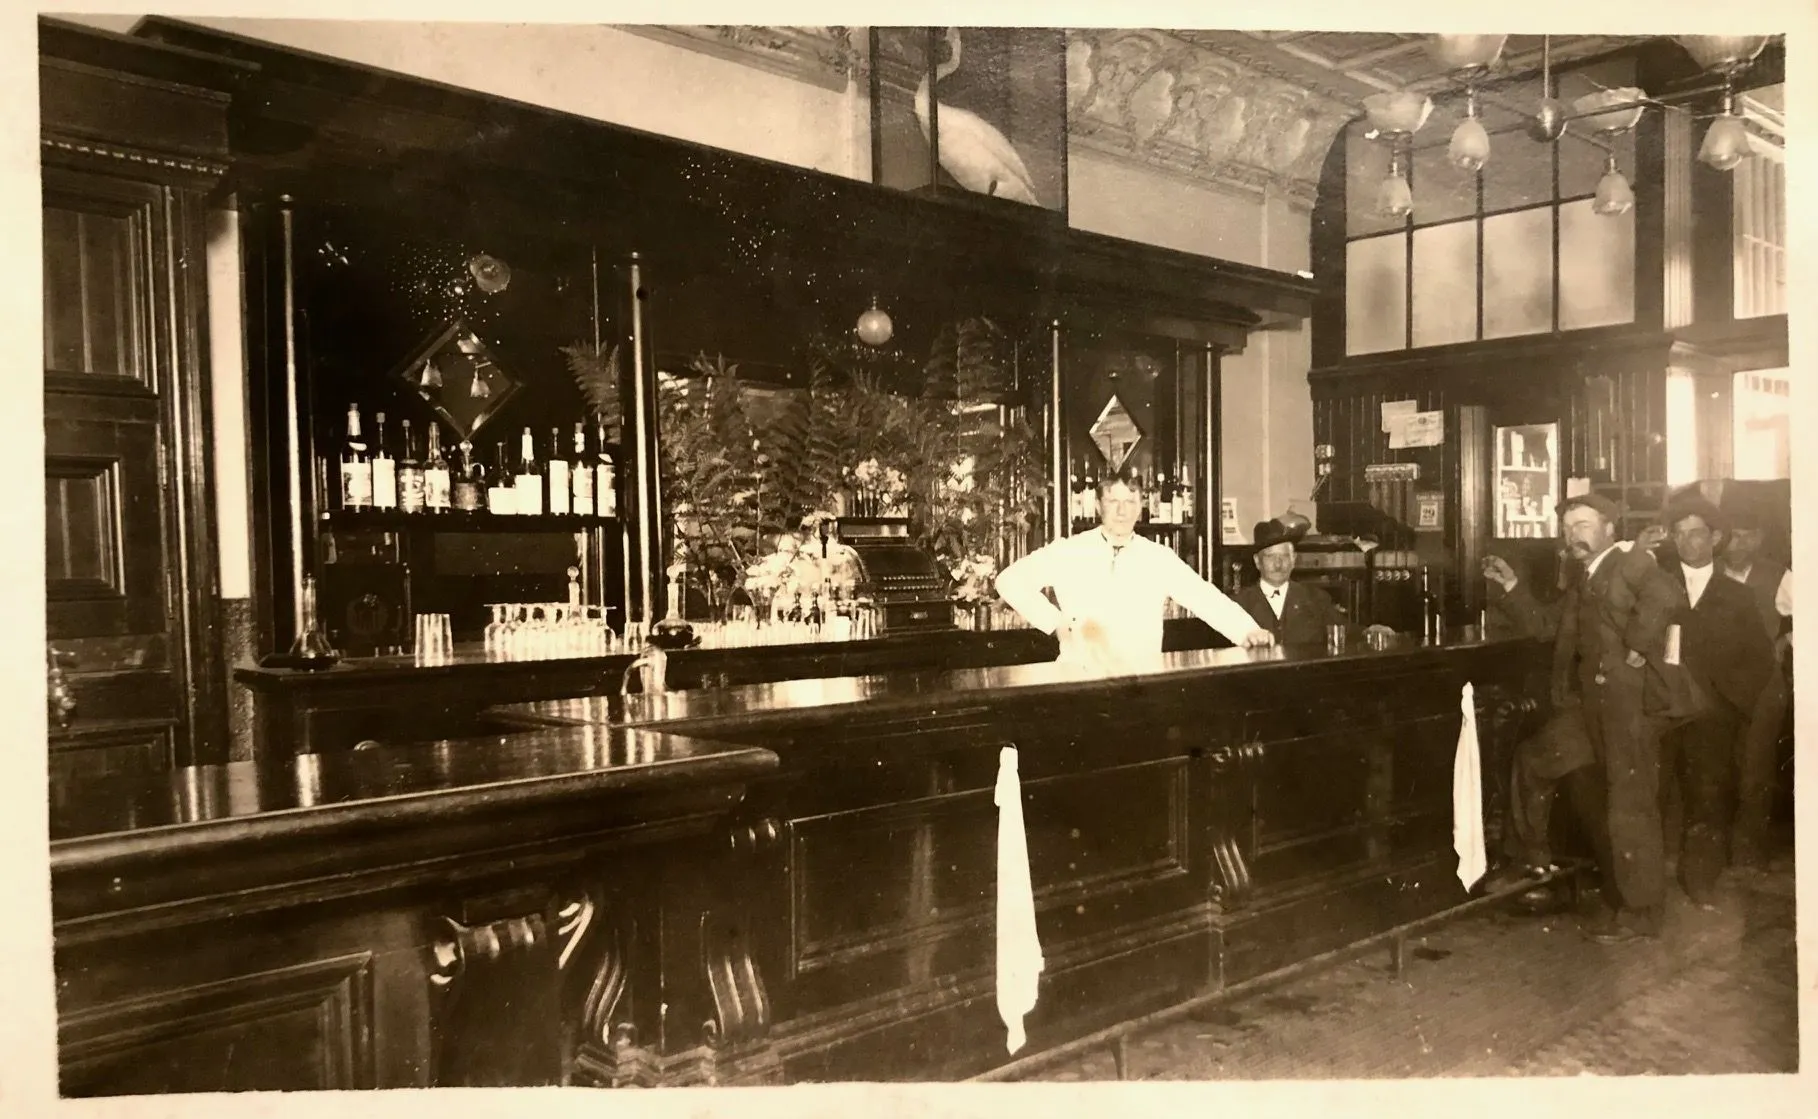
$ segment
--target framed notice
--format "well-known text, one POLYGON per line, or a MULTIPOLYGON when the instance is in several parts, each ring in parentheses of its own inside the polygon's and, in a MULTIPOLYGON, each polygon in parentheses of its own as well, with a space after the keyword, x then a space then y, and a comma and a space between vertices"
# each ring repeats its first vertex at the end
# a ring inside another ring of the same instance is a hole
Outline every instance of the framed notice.
POLYGON ((1443 529, 1443 493, 1428 491, 1417 494, 1416 501, 1416 516, 1415 527, 1422 531, 1439 531, 1443 529))

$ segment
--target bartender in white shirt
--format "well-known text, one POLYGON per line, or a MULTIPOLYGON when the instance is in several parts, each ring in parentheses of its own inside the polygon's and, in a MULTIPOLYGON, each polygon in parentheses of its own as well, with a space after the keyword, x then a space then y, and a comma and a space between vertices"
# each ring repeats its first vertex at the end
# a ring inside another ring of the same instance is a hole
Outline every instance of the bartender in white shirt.
POLYGON ((1246 611, 1196 573, 1169 547, 1133 534, 1144 500, 1140 481, 1123 472, 1105 476, 1098 484, 1100 527, 1051 542, 1005 568, 995 580, 999 596, 1036 628, 1058 637, 1062 662, 1124 662, 1160 655, 1165 603, 1170 597, 1238 646, 1263 647, 1274 645, 1274 637, 1254 621, 1246 611), (1043 591, 1052 589, 1055 601, 1051 603, 1043 591))

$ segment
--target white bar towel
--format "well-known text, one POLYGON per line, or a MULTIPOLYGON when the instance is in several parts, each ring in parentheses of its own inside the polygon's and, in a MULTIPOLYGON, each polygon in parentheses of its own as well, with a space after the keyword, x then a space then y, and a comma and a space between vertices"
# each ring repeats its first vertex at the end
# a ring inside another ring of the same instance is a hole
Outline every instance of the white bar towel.
POLYGON ((1000 764, 994 798, 999 811, 997 867, 996 971, 998 1010, 1007 1030, 1008 1053, 1015 1054, 1026 1042, 1023 1019, 1034 1009, 1038 998, 1039 979, 1044 963, 1037 931, 1016 748, 1007 746, 1000 750, 1000 764))
POLYGON ((1476 728, 1473 684, 1467 683, 1463 685, 1461 702, 1462 719, 1454 766, 1453 812, 1454 849, 1459 859, 1457 874, 1467 892, 1485 875, 1487 864, 1482 807, 1482 784, 1480 751, 1476 728))

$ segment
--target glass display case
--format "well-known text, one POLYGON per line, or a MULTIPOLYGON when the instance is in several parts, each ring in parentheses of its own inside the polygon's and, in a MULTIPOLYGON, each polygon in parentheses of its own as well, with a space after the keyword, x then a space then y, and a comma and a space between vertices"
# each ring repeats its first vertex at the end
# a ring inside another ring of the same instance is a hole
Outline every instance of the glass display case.
POLYGON ((1495 431, 1496 539, 1544 539, 1558 535, 1557 506, 1561 498, 1559 426, 1555 423, 1496 427, 1495 431))

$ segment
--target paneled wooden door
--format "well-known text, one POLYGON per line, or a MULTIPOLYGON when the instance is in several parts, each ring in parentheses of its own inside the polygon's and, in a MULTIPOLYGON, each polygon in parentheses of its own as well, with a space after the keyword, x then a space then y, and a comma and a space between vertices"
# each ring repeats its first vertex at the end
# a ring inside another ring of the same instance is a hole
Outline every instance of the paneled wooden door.
POLYGON ((217 592, 206 452, 206 378, 200 328, 202 254, 199 197, 167 185, 47 165, 43 184, 47 661, 64 673, 74 711, 51 702, 52 766, 91 770, 224 759, 226 734, 215 598, 217 592))

